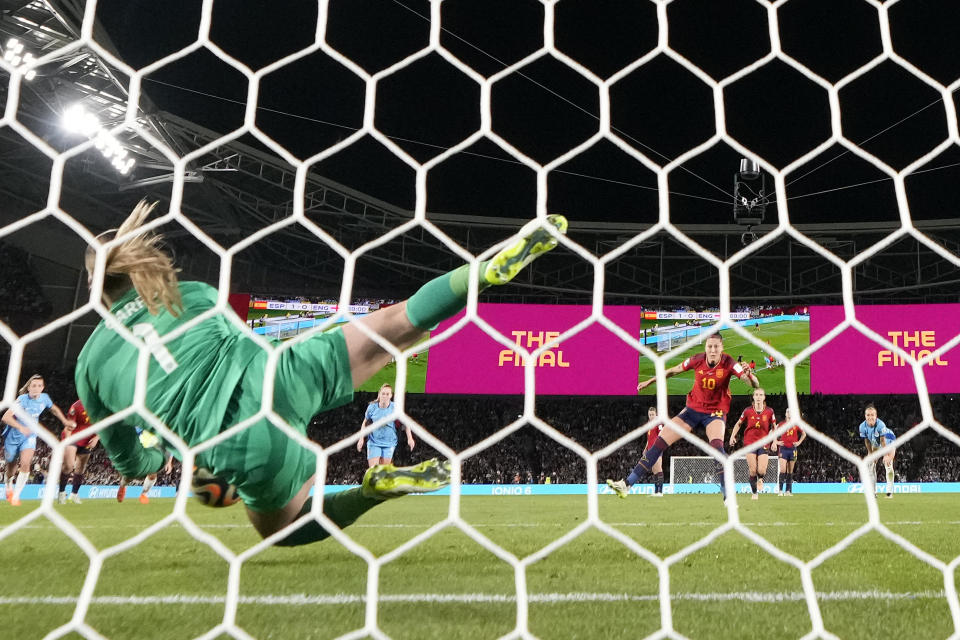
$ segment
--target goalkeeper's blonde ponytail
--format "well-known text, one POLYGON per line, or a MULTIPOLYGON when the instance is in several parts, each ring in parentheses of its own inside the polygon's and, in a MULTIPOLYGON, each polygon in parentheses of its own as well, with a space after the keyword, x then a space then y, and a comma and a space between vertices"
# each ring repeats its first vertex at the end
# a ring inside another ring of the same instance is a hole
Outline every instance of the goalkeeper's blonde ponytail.
MULTIPOLYGON (((149 230, 137 231, 158 203, 148 204, 146 200, 141 200, 118 229, 105 232, 97 237, 103 241, 132 234, 120 243, 112 246, 107 251, 105 268, 104 293, 114 300, 131 287, 135 288, 150 314, 157 315, 160 305, 176 317, 182 309, 182 302, 178 286, 177 271, 170 257, 162 250, 163 240, 161 235, 149 230)), ((87 252, 87 268, 92 270, 96 252, 89 246, 87 252)))

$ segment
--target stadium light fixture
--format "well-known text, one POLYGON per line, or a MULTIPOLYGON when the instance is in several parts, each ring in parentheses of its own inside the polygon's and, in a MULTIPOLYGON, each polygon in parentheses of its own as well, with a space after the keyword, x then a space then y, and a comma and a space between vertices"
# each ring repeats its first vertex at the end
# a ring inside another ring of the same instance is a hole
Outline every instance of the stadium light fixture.
POLYGON ((80 104, 73 104, 62 114, 63 127, 69 132, 82 135, 94 141, 94 145, 120 174, 127 175, 135 165, 135 160, 129 156, 129 152, 114 135, 103 126, 95 115, 90 113, 80 104))
MULTIPOLYGON (((21 68, 30 65, 35 59, 31 53, 25 51, 25 45, 16 38, 10 38, 7 42, 4 51, 3 59, 15 68, 21 68)), ((28 82, 36 76, 36 71, 32 68, 23 75, 28 82)))

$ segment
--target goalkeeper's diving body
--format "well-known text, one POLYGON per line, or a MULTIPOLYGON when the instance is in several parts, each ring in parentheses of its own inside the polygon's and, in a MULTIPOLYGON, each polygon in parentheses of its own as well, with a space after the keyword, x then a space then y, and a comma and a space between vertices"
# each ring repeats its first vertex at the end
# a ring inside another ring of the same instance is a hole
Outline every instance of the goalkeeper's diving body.
MULTIPOLYGON (((651 473, 667 448, 681 438, 681 431, 691 431, 702 427, 711 446, 724 455, 724 438, 726 426, 726 415, 729 411, 731 398, 729 387, 731 377, 735 375, 753 388, 759 388, 759 381, 753 372, 723 352, 723 338, 718 334, 713 334, 705 339, 705 350, 666 370, 664 375, 668 378, 692 369, 695 373, 693 388, 688 394, 685 408, 664 428, 654 443, 645 450, 638 464, 627 478, 615 481, 608 479, 607 484, 621 497, 626 497, 630 486, 651 473)), ((721 495, 726 495, 722 467, 719 467, 718 479, 721 489, 721 495)), ((651 378, 638 384, 638 392, 656 382, 656 378, 651 378)))
MULTIPOLYGON (((160 339, 214 307, 218 290, 199 282, 178 282, 172 261, 162 248, 162 236, 141 227, 155 205, 140 203, 117 230, 103 234, 105 258, 103 297, 111 316, 99 323, 80 354, 76 370, 77 391, 93 422, 98 422, 133 405, 139 349, 116 331, 118 323, 143 341, 151 355, 147 373, 145 407, 192 448, 261 411, 269 355, 248 334, 219 314, 209 316, 166 343, 160 339)), ((254 527, 262 537, 272 536, 310 511, 309 493, 314 484, 317 457, 263 417, 239 433, 196 455, 195 464, 234 486, 254 527)), ((279 353, 272 381, 272 410, 302 435, 314 415, 351 401, 354 389, 391 361, 391 354, 351 323, 297 343, 279 353)), ((428 331, 466 306, 470 274, 468 264, 426 283, 408 300, 355 320, 401 350, 412 346, 428 331)), ((363 513, 390 497, 436 490, 449 483, 450 464, 433 459, 405 469, 383 464, 368 469, 360 487, 323 497, 323 513, 341 528, 350 524, 363 513)), ((552 215, 523 227, 519 239, 479 266, 479 290, 509 282, 522 268, 557 245, 557 236, 566 232, 566 218, 552 215)), ((162 450, 143 447, 132 424, 116 422, 100 430, 101 440, 119 474, 136 479, 156 472, 165 464, 162 450)), ((325 539, 330 534, 314 519, 304 519, 298 527, 275 541, 284 547, 325 539)), ((88 247, 85 263, 92 283, 97 253, 88 247)))

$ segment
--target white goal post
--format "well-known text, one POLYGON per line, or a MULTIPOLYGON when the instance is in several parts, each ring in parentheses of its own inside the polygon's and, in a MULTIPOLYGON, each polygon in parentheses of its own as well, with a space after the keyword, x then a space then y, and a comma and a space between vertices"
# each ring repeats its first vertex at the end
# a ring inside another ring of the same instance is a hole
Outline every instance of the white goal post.
POLYGON ((699 326, 684 325, 680 327, 667 327, 655 329, 656 333, 656 347, 658 352, 662 352, 669 351, 679 346, 695 336, 698 344, 702 343, 702 332, 699 326))
MULTIPOLYGON (((709 484, 717 482, 718 463, 714 458, 707 456, 675 456, 670 458, 670 484, 697 484, 702 483, 709 484)), ((765 484, 764 491, 773 492, 777 491, 779 479, 779 468, 777 456, 770 456, 766 473, 762 478, 765 484)), ((749 483, 749 478, 748 464, 745 458, 739 458, 734 461, 734 482, 739 483, 749 483)))

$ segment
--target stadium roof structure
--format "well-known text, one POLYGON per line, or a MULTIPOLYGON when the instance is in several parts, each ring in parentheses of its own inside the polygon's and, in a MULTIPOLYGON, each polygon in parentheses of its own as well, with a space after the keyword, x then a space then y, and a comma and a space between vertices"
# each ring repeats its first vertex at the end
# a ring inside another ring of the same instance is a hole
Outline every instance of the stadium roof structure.
MULTIPOLYGON (((716 306, 719 286, 718 270, 688 248, 690 239, 722 260, 777 229, 777 202, 768 205, 766 223, 748 228, 733 221, 731 188, 739 156, 733 149, 721 144, 673 170, 670 176, 671 221, 685 237, 662 231, 636 244, 606 266, 605 302, 615 304, 716 306)), ((203 148, 187 165, 181 211, 212 240, 226 247, 292 215, 297 169, 251 134, 231 138, 180 114, 177 101, 149 99, 171 80, 146 79, 138 107, 137 126, 181 156, 203 148)), ((90 47, 76 47, 86 3, 79 0, 1 0, 0 5, 0 45, 15 37, 37 56, 64 50, 37 69, 36 78, 20 83, 15 119, 58 153, 83 141, 62 129, 62 115, 70 105, 80 103, 108 127, 124 122, 130 79, 90 47)), ((551 177, 550 209, 564 211, 571 220, 570 237, 600 256, 616 249, 658 222, 657 183, 652 173, 615 165, 617 153, 606 151, 560 166, 551 177)), ((824 180, 789 198, 793 228, 845 261, 902 229, 892 182, 881 173, 843 168, 847 157, 819 174, 824 180)), ((372 174, 392 174, 398 163, 366 164, 361 154, 338 168, 336 156, 312 167, 306 178, 304 209, 308 219, 351 251, 412 219, 413 172, 399 176, 408 184, 393 200, 390 189, 364 189, 372 174)), ((113 133, 137 164, 127 176, 117 172, 92 148, 65 161, 58 205, 94 233, 116 225, 140 198, 169 200, 174 176, 171 160, 135 131, 118 129, 113 133)), ((233 257, 233 291, 314 295, 339 293, 343 260, 304 226, 290 225, 277 230, 233 257)), ((841 273, 830 261, 784 233, 730 268, 733 305, 840 303, 841 273)), ((960 268, 913 235, 903 234, 880 253, 856 266, 854 286, 858 302, 956 302, 960 268)), ((358 262, 353 291, 355 296, 399 298, 410 294, 424 278, 449 270, 461 261, 421 227, 365 254, 358 262)), ((487 195, 501 203, 504 193, 464 192, 458 207, 443 206, 451 200, 429 198, 427 218, 468 250, 477 253, 506 237, 534 212, 535 188, 517 189, 518 215, 503 214, 503 206, 485 206, 487 195)), ((0 128, 0 225, 7 225, 47 206, 54 163, 29 139, 7 125, 0 128)), ((591 298, 595 268, 571 252, 559 249, 506 294, 488 298, 495 301, 586 302, 591 298)), ((952 255, 960 255, 960 217, 945 185, 957 182, 950 165, 941 167, 935 182, 907 182, 915 227, 952 255)), ((72 230, 47 220, 2 238, 46 260, 78 264, 83 243, 72 230)), ((166 231, 186 276, 216 282, 221 260, 185 229, 172 225, 166 231)), ((100 20, 93 31, 98 45, 119 59, 125 58, 100 20)), ((0 69, 0 98, 11 101, 11 74, 0 69)), ((521 167, 521 183, 531 186, 533 173, 521 167)))

